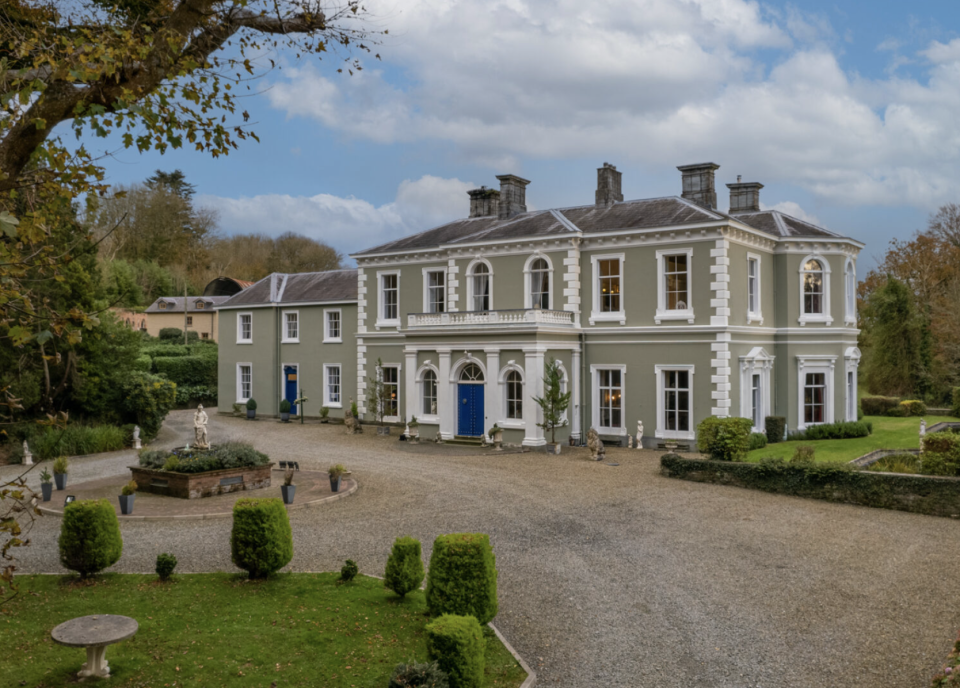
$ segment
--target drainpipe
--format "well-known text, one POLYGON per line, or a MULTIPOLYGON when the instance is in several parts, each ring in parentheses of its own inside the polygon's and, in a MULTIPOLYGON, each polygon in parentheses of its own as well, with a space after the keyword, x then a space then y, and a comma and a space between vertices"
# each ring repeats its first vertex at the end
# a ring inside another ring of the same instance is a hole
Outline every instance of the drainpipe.
POLYGON ((578 400, 580 404, 580 432, 579 445, 583 447, 586 443, 585 439, 588 429, 585 424, 586 417, 584 400, 585 388, 587 379, 585 375, 586 365, 586 343, 585 334, 581 331, 579 335, 581 351, 580 380, 580 399, 578 400))

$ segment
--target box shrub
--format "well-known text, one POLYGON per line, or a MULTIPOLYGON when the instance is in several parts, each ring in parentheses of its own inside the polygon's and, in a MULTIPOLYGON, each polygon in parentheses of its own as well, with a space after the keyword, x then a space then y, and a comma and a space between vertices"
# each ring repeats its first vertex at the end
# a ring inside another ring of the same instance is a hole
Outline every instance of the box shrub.
POLYGON ((498 610, 497 587, 497 573, 494 554, 487 534, 457 533, 438 536, 434 542, 427 581, 426 602, 431 614, 435 616, 444 614, 473 615, 481 623, 485 624, 495 617, 498 610))
POLYGON ((741 459, 748 452, 752 423, 750 419, 734 417, 728 418, 708 417, 699 424, 697 430, 697 436, 698 448, 701 453, 708 454, 712 459, 732 461, 741 459))
POLYGON ((286 399, 282 399, 279 405, 279 413, 291 413, 291 405, 290 401, 286 399))
POLYGON ((767 435, 764 433, 757 433, 755 432, 750 434, 749 439, 749 445, 748 447, 749 451, 766 447, 767 443, 767 435))
POLYGON ((349 582, 353 580, 359 572, 359 568, 355 561, 348 559, 341 568, 340 577, 340 581, 349 582))
POLYGON ((166 581, 171 577, 178 562, 174 555, 165 553, 160 553, 157 558, 155 570, 161 581, 166 581))
POLYGON ((121 410, 122 422, 138 424, 144 438, 151 439, 156 436, 167 414, 175 405, 176 393, 176 385, 166 378, 141 372, 134 372, 128 378, 122 389, 123 403, 121 410))
POLYGON ((905 417, 908 415, 908 411, 907 407, 898 404, 898 405, 887 410, 885 415, 889 417, 905 417))
POLYGON ((926 415, 927 409, 925 402, 918 400, 905 400, 900 402, 900 406, 906 409, 905 416, 916 416, 918 417, 926 415))
POLYGON ((146 354, 142 354, 137 357, 134 364, 134 368, 139 371, 150 373, 152 365, 152 360, 150 356, 146 354))
POLYGON ((385 587, 402 597, 420 586, 424 578, 424 568, 421 556, 422 552, 420 540, 410 537, 398 537, 394 543, 386 565, 385 580, 385 587))
POLYGON ((483 683, 485 663, 485 641, 481 625, 475 617, 445 614, 426 625, 427 645, 430 658, 436 661, 442 671, 448 676, 450 688, 480 688, 483 683))
POLYGON ((391 677, 387 688, 449 688, 448 676, 441 670, 436 662, 429 663, 397 664, 391 677))
POLYGON ((886 416, 889 410, 899 405, 900 401, 898 397, 872 396, 861 398, 860 403, 864 414, 868 416, 886 416))
POLYGON ((35 457, 44 460, 53 459, 60 455, 76 456, 120 450, 128 444, 127 436, 122 428, 110 425, 90 426, 71 424, 62 429, 47 427, 38 429, 27 437, 31 451, 35 457))
MULTIPOLYGON (((162 328, 158 335, 159 341, 166 343, 183 343, 183 330, 176 328, 162 328)), ((187 335, 187 343, 195 343, 199 342, 199 333, 192 330, 188 330, 187 335)))
POLYGON ((231 553, 233 563, 238 567, 247 571, 251 578, 263 578, 280 569, 291 561, 293 553, 292 533, 287 512, 280 498, 242 498, 235 503, 233 511, 233 526, 231 536, 231 553))
POLYGON ((116 563, 121 556, 123 544, 118 521, 114 508, 105 498, 97 500, 78 500, 66 505, 64 509, 59 540, 60 561, 65 568, 78 572, 82 578, 86 578, 116 563))
POLYGON ((846 439, 866 437, 872 434, 873 424, 868 421, 844 421, 840 422, 811 425, 806 429, 790 435, 789 440, 805 440, 809 441, 833 439, 846 439))
POLYGON ((769 416, 765 418, 765 429, 768 442, 772 444, 783 441, 785 435, 786 425, 786 418, 778 416, 769 416))

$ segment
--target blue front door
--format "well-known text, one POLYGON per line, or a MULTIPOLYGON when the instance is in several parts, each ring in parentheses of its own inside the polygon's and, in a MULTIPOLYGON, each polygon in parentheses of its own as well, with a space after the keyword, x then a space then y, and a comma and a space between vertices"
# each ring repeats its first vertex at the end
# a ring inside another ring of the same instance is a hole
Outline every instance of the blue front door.
POLYGON ((291 403, 291 414, 297 415, 297 408, 294 402, 298 397, 297 393, 298 385, 298 370, 296 367, 288 366, 284 368, 285 390, 284 398, 291 403))
POLYGON ((458 384, 458 435, 478 437, 484 435, 484 384, 458 384))

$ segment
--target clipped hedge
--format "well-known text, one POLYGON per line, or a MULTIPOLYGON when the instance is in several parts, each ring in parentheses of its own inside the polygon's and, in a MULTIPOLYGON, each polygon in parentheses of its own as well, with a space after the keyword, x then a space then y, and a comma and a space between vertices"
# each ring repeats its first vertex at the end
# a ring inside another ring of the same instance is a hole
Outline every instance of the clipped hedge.
POLYGON ((429 569, 426 593, 426 602, 431 614, 437 616, 444 614, 467 615, 474 617, 484 625, 495 617, 498 610, 497 587, 497 573, 494 554, 487 534, 457 533, 438 536, 434 542, 429 569))
POLYGON ((927 409, 925 402, 918 400, 905 400, 900 402, 899 406, 905 409, 905 416, 913 416, 917 417, 926 415, 927 409))
POLYGON ((929 476, 888 474, 857 470, 849 464, 835 463, 794 464, 785 462, 781 459, 764 459, 759 463, 736 463, 684 458, 676 454, 667 454, 661 457, 661 473, 666 476, 700 482, 715 483, 829 501, 955 518, 960 517, 960 478, 929 476))
POLYGON ((146 354, 142 354, 136 358, 134 365, 134 369, 141 372, 149 373, 152 366, 152 360, 150 356, 146 354))
POLYGON ((480 688, 483 683, 485 663, 485 641, 481 625, 475 617, 445 614, 426 625, 427 644, 430 657, 437 662, 441 670, 448 676, 450 688, 480 688))
POLYGON ((750 434, 748 450, 751 451, 766 447, 768 442, 767 434, 761 433, 757 433, 755 432, 750 434))
POLYGON ((899 406, 900 400, 898 397, 873 396, 861 398, 860 404, 864 414, 870 416, 882 416, 887 415, 890 410, 899 406))
POLYGON ((735 417, 729 418, 708 417, 699 424, 697 430, 697 441, 699 451, 717 460, 733 461, 741 459, 747 452, 749 448, 752 423, 751 419, 735 417))
POLYGON ((765 418, 765 430, 768 442, 772 444, 783 441, 785 436, 786 424, 786 418, 779 416, 769 416, 765 418))
POLYGON ((246 570, 251 578, 264 578, 277 571, 290 562, 293 554, 292 533, 287 512, 281 499, 277 498, 242 498, 235 503, 233 510, 233 525, 231 535, 231 554, 233 563, 239 568, 246 570))
POLYGON ((118 521, 114 508, 107 499, 79 500, 66 505, 64 509, 59 540, 60 563, 66 568, 78 572, 82 578, 86 578, 116 563, 122 555, 123 543, 118 521))
POLYGON ((793 433, 788 437, 792 441, 796 440, 805 441, 837 439, 848 439, 866 437, 872 434, 873 426, 870 421, 844 421, 835 423, 811 425, 805 430, 793 433))
POLYGON ((209 356, 192 356, 160 357, 153 358, 153 369, 155 373, 163 375, 178 385, 203 386, 211 386, 216 387, 218 378, 218 358, 209 356))
POLYGON ((413 537, 398 537, 393 544, 392 550, 387 562, 384 580, 385 587, 402 597, 418 588, 424 579, 424 568, 421 556, 421 543, 413 537))

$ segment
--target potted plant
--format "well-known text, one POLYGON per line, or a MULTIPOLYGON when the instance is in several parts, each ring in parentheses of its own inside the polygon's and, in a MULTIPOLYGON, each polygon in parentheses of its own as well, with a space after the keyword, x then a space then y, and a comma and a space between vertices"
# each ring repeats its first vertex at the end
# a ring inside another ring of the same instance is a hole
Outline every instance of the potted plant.
POLYGON ((494 445, 494 449, 502 449, 502 429, 495 423, 489 431, 489 435, 492 440, 494 445))
POLYGON ((256 415, 257 403, 254 399, 250 398, 246 403, 247 415, 247 419, 255 419, 256 415))
POLYGON ((551 433, 551 441, 549 445, 551 453, 560 454, 561 445, 555 441, 555 428, 566 426, 567 421, 564 415, 571 401, 572 392, 563 393, 563 377, 560 363, 552 358, 544 367, 544 397, 534 397, 534 401, 540 406, 543 416, 543 422, 536 425, 551 433))
POLYGON ((42 495, 42 501, 46 502, 50 501, 52 497, 53 485, 51 481, 51 474, 44 468, 40 475, 42 495))
POLYGON ((284 474, 284 481, 281 487, 282 496, 284 504, 293 504, 295 494, 296 486, 292 483, 294 475, 293 469, 287 469, 284 474))
POLYGON ((411 441, 415 442, 419 442, 419 423, 415 415, 413 415, 411 420, 408 425, 409 431, 409 436, 411 441))
POLYGON ((69 470, 69 462, 66 456, 61 455, 54 460, 53 468, 54 478, 57 490, 65 490, 67 479, 67 474, 69 470))
POLYGON ((133 479, 122 487, 119 499, 122 515, 130 515, 133 510, 135 495, 138 485, 133 479))
POLYGON ((329 471, 330 484, 332 492, 338 492, 340 488, 343 475, 347 472, 345 468, 342 464, 337 464, 330 467, 328 473, 329 471))
POLYGON ((320 410, 320 419, 321 423, 328 423, 329 408, 323 405, 320 410))
POLYGON ((281 400, 279 407, 280 416, 281 422, 289 422, 291 406, 291 402, 286 399, 281 400))

